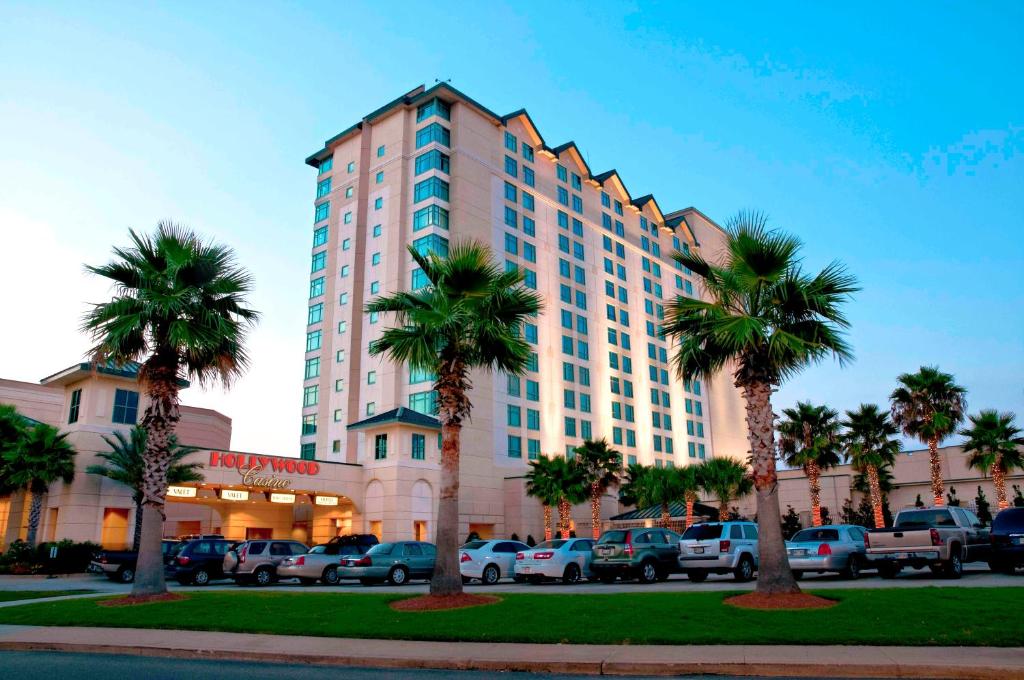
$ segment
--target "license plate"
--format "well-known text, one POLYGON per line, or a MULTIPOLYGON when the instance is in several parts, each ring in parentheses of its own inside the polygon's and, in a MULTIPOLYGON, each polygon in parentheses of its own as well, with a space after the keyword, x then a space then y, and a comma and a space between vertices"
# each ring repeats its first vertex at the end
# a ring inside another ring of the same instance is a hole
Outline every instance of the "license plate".
POLYGON ((692 548, 694 554, 703 554, 704 552, 704 547, 702 547, 696 546, 692 548))
POLYGON ((613 548, 606 546, 604 546, 599 549, 599 554, 606 556, 611 554, 613 552, 613 548))
POLYGON ((522 566, 517 569, 518 572, 523 573, 530 573, 531 569, 531 568, 526 566, 522 566))

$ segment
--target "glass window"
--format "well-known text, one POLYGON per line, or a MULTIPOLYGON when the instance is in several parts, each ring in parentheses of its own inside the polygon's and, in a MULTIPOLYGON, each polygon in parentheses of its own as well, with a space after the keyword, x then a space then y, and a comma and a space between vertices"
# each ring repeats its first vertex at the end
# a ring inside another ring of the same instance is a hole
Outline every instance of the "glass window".
POLYGON ((308 310, 307 321, 308 325, 321 322, 323 317, 323 303, 317 303, 317 304, 310 306, 308 310))
POLYGON ((317 183, 317 188, 316 197, 321 198, 327 195, 331 190, 331 178, 327 178, 317 183))
POLYGON ((315 460, 315 443, 304 443, 300 445, 300 458, 303 460, 315 460))
POLYGON ((428 102, 417 107, 417 123, 421 122, 427 118, 436 115, 446 120, 450 120, 450 105, 442 100, 435 98, 428 102))
POLYGON ((321 346, 322 334, 322 330, 315 330, 307 333, 306 352, 318 350, 321 346))
POLYGON ((525 184, 531 187, 535 187, 535 174, 533 169, 528 167, 523 166, 523 180, 525 184))
POLYGON ((320 161, 318 168, 319 174, 322 174, 329 171, 333 168, 333 157, 329 157, 320 161))
POLYGON ((516 137, 509 131, 505 131, 504 136, 504 145, 506 149, 514 153, 518 151, 518 141, 516 137))
POLYGON ((379 434, 375 436, 374 456, 375 460, 382 460, 387 458, 387 434, 379 434))
POLYGON ((429 171, 435 169, 445 173, 450 173, 450 157, 437 149, 433 149, 416 157, 415 162, 415 176, 429 171))
POLYGON ((511 427, 517 427, 521 426, 521 407, 514 405, 507 405, 507 425, 511 427))
POLYGON ((303 406, 305 407, 317 405, 319 388, 317 385, 312 385, 304 387, 303 394, 303 406))
POLYGON ((507 375, 507 391, 509 395, 517 397, 520 396, 520 389, 521 385, 519 377, 514 375, 507 375))
POLYGON ((539 385, 538 381, 528 380, 526 382, 526 398, 530 401, 539 401, 539 385))
POLYGON ((436 415, 438 407, 437 404, 436 392, 432 390, 409 394, 409 409, 429 415, 436 415))
MULTIPOLYGON (((413 219, 413 231, 416 231, 433 226, 436 226, 446 230, 449 228, 449 211, 437 205, 429 205, 414 212, 413 219)), ((374 228, 379 229, 380 225, 374 228)))
POLYGON ((535 431, 540 430, 540 415, 539 410, 527 408, 527 429, 535 431))
POLYGON ((326 244, 328 236, 328 227, 324 226, 319 228, 314 231, 313 242, 313 248, 326 244))
POLYGON ((376 154, 378 158, 382 157, 385 155, 386 151, 386 146, 384 145, 380 145, 377 149, 376 154))
POLYGON ((540 441, 536 439, 528 439, 528 460, 538 460, 540 453, 540 441))
POLYGON ((301 432, 302 436, 316 434, 317 430, 317 414, 309 414, 302 417, 302 423, 301 432))
POLYGON ((413 249, 421 255, 425 256, 432 253, 442 257, 447 256, 449 249, 449 240, 436 234, 431 234, 417 239, 412 242, 413 249))
POLYGON ((324 269, 326 265, 326 251, 321 251, 314 254, 312 258, 311 271, 314 272, 320 271, 324 269))
POLYGON ((436 142, 446 147, 450 147, 450 131, 440 124, 435 122, 417 131, 416 136, 416 148, 418 149, 431 143, 436 142))
POLYGON ((504 159, 504 166, 505 172, 509 175, 513 177, 518 177, 518 163, 515 159, 511 157, 506 155, 504 159))
POLYGON ((319 222, 326 219, 329 215, 329 202, 325 202, 316 206, 315 211, 315 222, 319 222))
POLYGON ((384 178, 384 171, 378 171, 375 177, 375 181, 377 184, 381 184, 383 182, 384 178))
POLYGON ((414 202, 418 202, 432 198, 437 198, 441 200, 448 201, 450 196, 449 183, 437 177, 431 177, 416 184, 414 188, 414 202))
POLYGON ((520 436, 507 435, 507 455, 511 458, 522 458, 522 448, 521 450, 522 440, 520 436))
POLYGON ((557 201, 561 204, 567 206, 569 205, 569 194, 567 189, 563 187, 557 187, 557 201))
POLYGON ((304 379, 309 379, 318 377, 320 374, 320 357, 313 357, 305 361, 304 375, 304 379))
POLYGON ((417 434, 415 433, 411 435, 411 458, 415 460, 425 460, 425 436, 422 434, 417 434))
POLYGON ((562 164, 556 164, 556 172, 558 180, 562 182, 567 182, 568 178, 567 170, 562 164))

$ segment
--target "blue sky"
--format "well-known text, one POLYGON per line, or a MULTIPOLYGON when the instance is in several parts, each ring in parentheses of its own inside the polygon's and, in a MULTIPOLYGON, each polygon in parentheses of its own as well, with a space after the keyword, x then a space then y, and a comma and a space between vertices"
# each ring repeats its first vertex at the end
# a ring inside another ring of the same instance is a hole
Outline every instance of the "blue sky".
POLYGON ((777 408, 807 397, 847 409, 863 401, 884 402, 898 373, 929 363, 951 372, 970 390, 969 405, 1024 412, 1024 246, 1024 87, 1023 5, 1011 3, 736 4, 684 3, 215 3, 18 3, 0 4, 0 280, 5 331, 0 376, 32 381, 79 360, 88 345, 75 328, 86 301, 102 300, 106 288, 82 274, 82 262, 102 262, 131 227, 149 229, 159 218, 176 218, 235 247, 257 278, 254 303, 266 316, 253 338, 254 368, 231 392, 189 390, 186 402, 218 408, 235 419, 234 448, 294 455, 297 445, 313 172, 302 159, 363 115, 419 84, 450 78, 452 84, 499 113, 526 107, 551 144, 575 139, 596 171, 616 167, 635 196, 652 191, 666 210, 693 205, 720 222, 742 208, 758 208, 806 241, 807 267, 842 259, 865 287, 849 307, 857 361, 845 370, 831 364, 813 368, 780 389, 777 408))

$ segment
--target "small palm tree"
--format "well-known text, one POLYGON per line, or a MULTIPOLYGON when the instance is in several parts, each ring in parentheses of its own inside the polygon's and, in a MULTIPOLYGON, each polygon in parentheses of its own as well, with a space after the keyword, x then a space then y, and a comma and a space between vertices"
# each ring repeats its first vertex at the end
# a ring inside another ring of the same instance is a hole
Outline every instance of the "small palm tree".
POLYGON ((679 342, 672 359, 681 379, 709 377, 734 366, 734 383, 744 394, 759 526, 759 574, 756 591, 763 594, 800 592, 789 565, 781 529, 771 394, 774 388, 804 368, 832 355, 844 363, 853 355, 842 333, 849 324, 842 311, 842 304, 857 288, 855 280, 836 262, 814 275, 804 274, 799 260, 800 240, 769 229, 764 215, 742 212, 728 223, 728 239, 724 261, 712 265, 697 253, 675 253, 672 257, 702 280, 707 300, 680 296, 670 304, 663 333, 679 342))
POLYGON ((1009 507, 1005 483, 1006 475, 1016 469, 1024 469, 1024 451, 1021 447, 1024 443, 1020 429, 1014 425, 1015 414, 1008 412, 1001 414, 991 408, 969 417, 971 426, 962 430, 960 434, 966 438, 962 446, 965 453, 969 453, 968 465, 985 473, 990 472, 996 489, 997 507, 1000 511, 1009 507))
POLYGON ((783 409, 784 418, 778 424, 780 450, 787 465, 801 468, 808 479, 811 504, 812 526, 821 526, 820 483, 821 472, 839 465, 841 461, 839 434, 838 412, 824 405, 817 406, 807 402, 798 402, 794 408, 783 409))
POLYGON ((506 272, 496 264, 488 247, 473 241, 453 244, 445 258, 432 252, 424 256, 410 245, 409 254, 426 276, 427 286, 415 291, 402 291, 372 299, 365 307, 366 313, 393 313, 396 326, 387 329, 368 346, 371 356, 385 355, 416 370, 429 370, 435 375, 442 435, 441 485, 438 515, 437 554, 430 594, 451 595, 463 592, 459 567, 458 538, 459 509, 458 496, 461 423, 470 415, 470 372, 475 369, 491 370, 519 376, 526 371, 532 350, 522 335, 525 321, 543 307, 539 294, 523 286, 524 273, 516 268, 506 272))
POLYGON ((647 469, 639 489, 639 505, 645 507, 660 506, 662 527, 668 528, 671 520, 670 504, 684 497, 685 491, 681 483, 679 468, 661 468, 653 467, 647 469))
POLYGON ((702 487, 706 492, 713 495, 718 499, 719 507, 719 521, 726 521, 729 511, 729 505, 733 500, 737 500, 750 493, 753 489, 753 481, 747 467, 731 458, 709 458, 699 465, 698 477, 702 487))
POLYGON ((629 506, 635 506, 637 505, 646 472, 651 468, 638 463, 633 463, 628 465, 620 478, 618 491, 619 501, 622 505, 629 506))
POLYGON ((526 475, 526 495, 536 498, 541 502, 543 510, 544 534, 544 541, 552 540, 552 509, 559 504, 560 492, 556 487, 555 481, 551 473, 551 458, 542 454, 535 460, 529 462, 529 470, 526 475))
MULTIPOLYGON (((87 466, 86 473, 103 476, 120 483, 132 489, 132 496, 135 506, 135 521, 133 539, 133 550, 139 550, 142 527, 144 477, 145 465, 144 455, 146 448, 146 428, 135 426, 127 437, 122 431, 115 431, 112 437, 102 436, 110 451, 98 452, 97 457, 105 461, 105 464, 95 464, 87 466)), ((183 459, 198 449, 177 444, 176 437, 172 437, 170 445, 171 454, 167 477, 168 486, 194 482, 202 482, 204 478, 200 471, 203 466, 201 462, 183 463, 183 459)))
POLYGON ((26 488, 31 495, 27 543, 35 546, 41 515, 43 497, 55 481, 60 480, 69 485, 74 479, 76 450, 67 439, 67 433, 62 433, 54 427, 41 422, 25 428, 20 444, 4 451, 6 483, 15 488, 26 488))
POLYGON ((841 423, 845 430, 843 434, 843 442, 848 456, 854 469, 866 475, 868 488, 874 515, 874 522, 876 529, 885 526, 883 507, 883 491, 880 474, 880 470, 893 467, 901 446, 896 438, 899 430, 892 422, 889 415, 874 404, 861 404, 857 411, 846 411, 846 419, 841 423))
POLYGON ((143 525, 132 595, 144 596, 166 592, 161 544, 167 483, 166 473, 171 463, 172 437, 180 417, 179 380, 190 379, 202 384, 220 383, 229 385, 246 370, 249 360, 245 345, 248 330, 258 321, 258 313, 248 307, 246 297, 253 287, 250 275, 237 264, 233 250, 204 240, 193 232, 171 222, 160 222, 153 236, 130 232, 131 248, 114 248, 115 260, 103 266, 87 266, 87 270, 112 281, 116 293, 110 301, 94 305, 84 316, 83 329, 96 343, 90 354, 95 362, 122 364, 141 361, 139 376, 148 397, 142 424, 147 433, 143 477, 143 525))
POLYGON ((0 497, 7 496, 19 489, 12 483, 11 475, 8 471, 7 454, 16 455, 20 449, 25 435, 26 419, 18 413, 14 406, 6 404, 0 404, 0 497))
POLYGON ((688 465, 678 469, 679 486, 682 492, 686 508, 685 527, 688 528, 694 523, 694 505, 698 499, 698 493, 702 489, 701 468, 699 465, 688 465))
POLYGON ((906 435, 917 439, 928 446, 929 453, 931 482, 934 505, 939 506, 944 505, 944 485, 938 448, 940 442, 954 432, 963 420, 966 409, 966 389, 957 384, 951 374, 943 373, 936 367, 923 366, 915 373, 902 374, 897 379, 900 384, 890 395, 892 420, 906 435))
POLYGON ((618 484, 622 463, 622 454, 610 447, 606 439, 596 440, 585 440, 581 446, 575 448, 575 462, 581 467, 585 480, 589 487, 591 504, 592 520, 592 535, 594 539, 599 538, 601 531, 601 498, 611 485, 618 484))

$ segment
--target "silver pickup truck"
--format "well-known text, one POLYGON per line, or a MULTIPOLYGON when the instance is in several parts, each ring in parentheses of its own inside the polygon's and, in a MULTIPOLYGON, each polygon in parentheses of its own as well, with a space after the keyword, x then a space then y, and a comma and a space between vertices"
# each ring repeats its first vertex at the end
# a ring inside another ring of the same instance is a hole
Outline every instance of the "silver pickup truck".
POLYGON ((936 574, 942 574, 949 578, 959 578, 962 574, 964 562, 987 561, 989 552, 989 532, 973 512, 959 507, 936 507, 904 510, 897 514, 893 527, 869 530, 865 538, 867 558, 883 578, 894 578, 904 566, 920 569, 927 566, 936 574))

